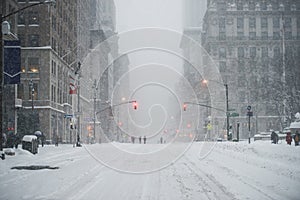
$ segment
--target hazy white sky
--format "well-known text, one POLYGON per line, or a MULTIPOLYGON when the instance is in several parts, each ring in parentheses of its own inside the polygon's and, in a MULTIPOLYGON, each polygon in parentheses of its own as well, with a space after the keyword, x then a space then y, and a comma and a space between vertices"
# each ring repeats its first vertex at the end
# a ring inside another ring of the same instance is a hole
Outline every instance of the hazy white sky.
MULTIPOLYGON (((130 81, 130 90, 136 95, 132 96, 139 102, 140 109, 136 111, 132 117, 136 124, 143 126, 150 123, 149 128, 141 129, 137 127, 135 129, 138 133, 142 133, 148 136, 154 134, 158 131, 164 128, 163 124, 165 117, 171 116, 169 101, 172 96, 170 92, 174 89, 176 83, 180 77, 178 73, 182 67, 182 62, 180 58, 166 52, 153 50, 147 50, 143 47, 158 47, 175 52, 181 52, 180 46, 183 16, 182 15, 182 0, 114 0, 116 5, 117 25, 117 31, 119 34, 119 52, 124 53, 132 50, 139 49, 139 50, 128 54, 131 70, 128 74, 130 81), (161 31, 152 31, 148 29, 144 29, 141 31, 126 32, 137 29, 149 27, 156 27, 174 30, 179 33, 161 31), (167 116, 163 113, 163 109, 167 111, 167 116), (162 87, 155 84, 162 84, 166 87, 162 87), (145 66, 140 68, 138 66, 145 66), (155 105, 161 105, 153 107, 155 105)), ((182 107, 179 105, 179 109, 182 107)))
POLYGON ((116 5, 117 21, 117 31, 119 32, 126 31, 137 28, 146 27, 160 27, 172 29, 182 32, 182 0, 114 0, 116 5))

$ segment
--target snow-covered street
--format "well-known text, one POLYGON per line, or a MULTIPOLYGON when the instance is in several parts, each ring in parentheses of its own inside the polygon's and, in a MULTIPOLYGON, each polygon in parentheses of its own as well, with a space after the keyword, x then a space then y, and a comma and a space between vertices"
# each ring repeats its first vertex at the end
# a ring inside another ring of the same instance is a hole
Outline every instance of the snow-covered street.
MULTIPOLYGON (((51 146, 39 147, 39 154, 33 155, 20 149, 16 150, 16 156, 7 156, 6 160, 0 162, 0 183, 1 187, 0 194, 0 200, 39 199, 126 199, 130 200, 139 199, 158 199, 163 200, 168 199, 172 200, 177 199, 254 199, 299 199, 300 195, 299 187, 300 183, 300 148, 287 145, 283 142, 277 145, 273 145, 268 141, 259 141, 250 143, 244 142, 237 143, 227 142, 218 142, 209 154, 203 158, 198 157, 204 143, 196 143, 176 161, 164 168, 151 173, 142 173, 136 174, 117 171, 102 164, 86 150, 101 151, 113 160, 117 160, 119 165, 146 165, 140 159, 136 160, 117 155, 112 149, 110 144, 97 144, 75 149, 70 145, 51 146), (59 167, 59 169, 25 170, 10 169, 12 166, 47 165, 54 167, 59 167)), ((116 144, 122 147, 143 151, 148 148, 157 148, 163 146, 158 144, 116 144)))

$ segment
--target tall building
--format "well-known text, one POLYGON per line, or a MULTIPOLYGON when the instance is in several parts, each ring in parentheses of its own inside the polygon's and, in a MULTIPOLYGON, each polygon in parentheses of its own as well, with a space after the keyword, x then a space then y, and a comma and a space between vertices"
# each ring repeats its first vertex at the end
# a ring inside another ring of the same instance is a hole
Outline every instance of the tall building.
POLYGON ((206 49, 217 65, 222 76, 224 83, 227 83, 229 88, 229 105, 230 109, 239 114, 239 117, 229 118, 234 130, 238 121, 241 123, 241 130, 245 138, 247 133, 248 123, 246 116, 248 105, 252 106, 252 110, 254 114, 251 120, 251 126, 252 134, 272 129, 276 130, 280 130, 287 125, 293 118, 295 113, 300 110, 300 82, 299 78, 300 72, 299 64, 300 54, 300 2, 295 0, 207 0, 207 9, 203 21, 202 46, 206 49))
MULTIPOLYGON (((18 107, 20 103, 16 98, 16 85, 14 84, 5 84, 3 85, 2 96, 2 100, 3 104, 2 109, 2 128, 3 128, 2 132, 7 134, 8 133, 15 133, 15 129, 17 128, 17 115, 16 115, 18 107)), ((18 32, 17 25, 17 15, 11 15, 10 17, 3 19, 8 22, 10 26, 10 33, 6 34, 3 35, 3 41, 7 41, 18 40, 17 36, 16 36, 18 32)), ((19 9, 18 5, 17 0, 3 0, 0 4, 0 11, 3 17, 19 9)), ((11 58, 2 58, 5 60, 11 58)))
MULTIPOLYGON (((21 83, 18 87, 18 98, 23 100, 22 108, 18 112, 19 123, 18 126, 18 134, 31 134, 37 130, 41 130, 45 135, 47 140, 53 141, 57 140, 65 142, 70 141, 72 137, 72 130, 70 130, 70 120, 65 118, 65 114, 73 114, 75 97, 69 94, 70 75, 74 76, 74 72, 77 66, 78 57, 77 50, 77 22, 78 12, 77 1, 57 1, 55 6, 46 5, 42 4, 25 10, 18 14, 18 36, 21 42, 22 50, 22 66, 21 83)), ((36 1, 26 0, 18 0, 20 8, 36 3, 36 1)))

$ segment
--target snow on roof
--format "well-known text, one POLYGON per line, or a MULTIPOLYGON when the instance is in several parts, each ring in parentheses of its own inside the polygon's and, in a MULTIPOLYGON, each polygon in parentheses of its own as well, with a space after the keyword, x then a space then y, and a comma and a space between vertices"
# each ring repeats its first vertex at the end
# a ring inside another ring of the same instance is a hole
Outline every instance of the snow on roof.
POLYGON ((35 139, 36 141, 37 137, 38 136, 32 135, 25 135, 22 140, 22 141, 29 142, 30 142, 35 139))
POLYGON ((298 122, 292 122, 290 125, 290 129, 300 129, 300 121, 296 121, 298 122))

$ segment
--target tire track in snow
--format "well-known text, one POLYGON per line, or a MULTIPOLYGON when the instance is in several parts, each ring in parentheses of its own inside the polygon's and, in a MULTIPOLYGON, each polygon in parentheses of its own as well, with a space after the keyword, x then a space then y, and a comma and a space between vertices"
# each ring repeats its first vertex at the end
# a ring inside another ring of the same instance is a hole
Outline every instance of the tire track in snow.
MULTIPOLYGON (((70 200, 79 199, 85 199, 82 197, 86 194, 96 186, 102 180, 101 178, 103 171, 102 169, 107 168, 106 166, 99 163, 96 166, 90 169, 79 176, 72 182, 64 187, 61 188, 61 190, 55 192, 57 193, 52 195, 54 199, 72 199, 70 200)), ((119 159, 122 154, 119 154, 109 161, 113 161, 119 159)))
MULTIPOLYGON (((265 192, 259 188, 259 187, 244 180, 244 179, 248 178, 246 177, 240 178, 242 177, 231 169, 215 161, 210 159, 209 161, 214 163, 216 165, 213 165, 224 171, 230 176, 235 177, 235 180, 237 180, 243 184, 246 185, 252 189, 256 191, 263 196, 264 196, 268 199, 274 200, 279 199, 274 197, 273 197, 266 192, 265 192)), ((284 197, 282 198, 278 198, 280 199, 284 199, 284 197)))
POLYGON ((187 163, 183 162, 183 163, 189 171, 193 173, 198 180, 198 184, 203 190, 205 194, 208 199, 217 199, 228 200, 232 200, 236 199, 234 195, 228 191, 226 189, 224 185, 223 185, 215 179, 212 175, 208 174, 204 171, 198 167, 197 167, 195 163, 188 158, 189 157, 184 156, 185 160, 188 161, 187 163))

